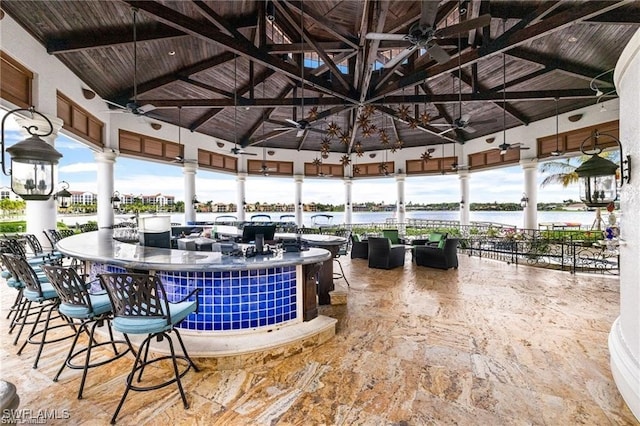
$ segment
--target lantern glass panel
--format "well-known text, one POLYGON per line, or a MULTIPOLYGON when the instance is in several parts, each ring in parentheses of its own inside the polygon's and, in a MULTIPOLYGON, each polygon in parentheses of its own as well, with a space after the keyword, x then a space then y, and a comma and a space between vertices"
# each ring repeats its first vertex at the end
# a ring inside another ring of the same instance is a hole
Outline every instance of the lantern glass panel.
POLYGON ((23 159, 19 160, 12 159, 11 175, 12 181, 12 190, 18 195, 25 199, 30 199, 34 200, 43 199, 48 199, 53 191, 53 166, 51 162, 47 162, 23 159))
POLYGON ((580 199, 589 207, 605 207, 611 202, 615 201, 617 197, 617 189, 615 175, 607 175, 603 176, 580 177, 579 181, 580 199))

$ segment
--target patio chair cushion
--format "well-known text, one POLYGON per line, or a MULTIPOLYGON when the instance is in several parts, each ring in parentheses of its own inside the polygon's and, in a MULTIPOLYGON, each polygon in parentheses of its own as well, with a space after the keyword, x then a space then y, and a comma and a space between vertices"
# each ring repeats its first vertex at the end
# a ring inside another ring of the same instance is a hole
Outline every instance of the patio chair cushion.
POLYGON ((82 319, 91 317, 111 311, 112 307, 107 292, 103 294, 90 294, 91 304, 93 308, 93 312, 92 313, 88 307, 89 306, 75 305, 62 302, 59 307, 59 311, 63 314, 69 317, 82 319))
POLYGON ((40 284, 42 292, 42 297, 36 292, 29 289, 25 287, 23 291, 23 295, 30 301, 40 301, 54 299, 58 297, 57 293, 52 285, 48 281, 40 284))
POLYGON ((169 304, 169 309, 171 317, 171 324, 167 324, 167 319, 162 317, 124 317, 116 316, 112 323, 115 330, 122 333, 129 334, 149 334, 156 333, 171 329, 173 325, 178 323, 196 310, 197 306, 196 301, 186 301, 182 302, 169 304))

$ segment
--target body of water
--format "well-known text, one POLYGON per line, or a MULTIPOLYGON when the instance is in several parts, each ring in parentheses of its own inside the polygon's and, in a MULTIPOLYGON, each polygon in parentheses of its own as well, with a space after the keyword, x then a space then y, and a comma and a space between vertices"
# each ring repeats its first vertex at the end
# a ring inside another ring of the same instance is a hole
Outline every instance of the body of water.
MULTIPOLYGON (((537 215, 539 224, 554 223, 580 224, 584 228, 590 228, 593 224, 596 217, 596 211, 539 211, 537 215)), ((493 222, 522 228, 524 221, 522 211, 470 211, 470 218, 471 222, 493 222)), ((406 213, 406 219, 447 220, 458 221, 459 217, 459 211, 410 211, 406 213)), ((353 212, 352 217, 352 224, 384 223, 388 219, 395 217, 395 212, 353 212)), ((344 223, 344 212, 329 212, 325 213, 313 212, 303 212, 303 226, 312 226, 314 221, 312 217, 319 214, 326 214, 332 216, 329 223, 335 225, 344 223)), ((96 215, 87 215, 85 216, 59 216, 59 220, 68 225, 80 224, 97 220, 96 215)), ((214 221, 218 216, 229 215, 229 213, 197 213, 196 221, 214 221)), ((245 220, 250 220, 253 215, 260 214, 269 215, 273 221, 278 221, 282 215, 288 215, 292 213, 274 212, 262 212, 260 213, 246 213, 245 220)), ((171 214, 171 221, 177 223, 184 223, 184 213, 171 214)), ((132 216, 118 215, 117 220, 128 220, 132 216)), ((607 212, 603 211, 603 220, 606 227, 607 212)), ((327 224, 328 220, 317 220, 316 223, 327 224)), ((283 220, 294 222, 295 218, 284 218, 283 220)))

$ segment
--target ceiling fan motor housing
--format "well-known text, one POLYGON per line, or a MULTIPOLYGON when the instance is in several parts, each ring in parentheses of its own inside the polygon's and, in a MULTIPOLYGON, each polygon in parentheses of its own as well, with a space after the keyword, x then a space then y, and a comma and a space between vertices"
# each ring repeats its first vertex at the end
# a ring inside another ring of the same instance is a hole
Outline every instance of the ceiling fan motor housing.
POLYGON ((434 30, 429 26, 423 26, 419 24, 421 23, 416 23, 410 28, 409 32, 405 38, 411 43, 420 47, 427 47, 428 43, 433 39, 434 30))

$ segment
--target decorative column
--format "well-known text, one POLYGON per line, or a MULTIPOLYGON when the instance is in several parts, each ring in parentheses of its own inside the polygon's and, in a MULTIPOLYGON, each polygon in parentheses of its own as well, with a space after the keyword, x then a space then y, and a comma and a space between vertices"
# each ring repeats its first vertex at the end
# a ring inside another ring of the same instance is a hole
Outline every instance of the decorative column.
POLYGON ((295 207, 295 215, 296 227, 303 227, 303 215, 302 192, 302 184, 304 179, 304 175, 294 175, 295 191, 295 201, 294 199, 295 207))
POLYGON ((345 197, 344 220, 344 225, 352 225, 352 214, 353 210, 352 201, 352 188, 353 182, 351 177, 344 177, 345 193, 345 197))
POLYGON ((184 186, 185 204, 185 224, 187 225, 196 221, 196 217, 195 206, 193 202, 195 195, 195 177, 197 170, 197 163, 185 161, 183 164, 184 186))
POLYGON ((396 215, 398 226, 404 228, 400 231, 404 232, 405 220, 405 184, 406 174, 402 173, 396 173, 395 177, 397 189, 397 194, 396 215))
MULTIPOLYGON (((34 200, 26 201, 26 232, 36 236, 44 248, 51 248, 51 245, 42 232, 45 229, 55 229, 57 225, 57 212, 56 203, 53 196, 47 200, 34 200)), ((50 127, 44 118, 36 115, 32 118, 21 117, 16 115, 15 120, 22 129, 23 136, 27 137, 31 136, 24 129, 25 127, 34 126, 42 130, 37 133, 44 133, 48 131, 50 127)), ((59 131, 62 127, 64 123, 62 119, 45 114, 51 122, 53 129, 52 133, 48 136, 41 138, 50 145, 55 146, 55 140, 59 131)), ((57 167, 54 176, 55 182, 51 182, 56 192, 57 188, 57 167)))
POLYGON ((640 220, 640 199, 639 195, 640 175, 640 146, 637 142, 640 138, 640 121, 637 116, 640 109, 640 31, 637 31, 623 51, 616 65, 614 75, 615 86, 620 99, 620 140, 625 154, 631 157, 633 167, 630 174, 630 181, 622 186, 620 193, 620 203, 624 216, 620 224, 619 270, 620 306, 620 316, 614 321, 609 337, 610 363, 613 377, 620 393, 636 418, 640 421, 640 315, 638 315, 638 305, 640 301, 640 270, 637 265, 640 254, 640 227, 637 226, 640 220))
POLYGON ((245 186, 247 175, 247 173, 243 172, 239 172, 236 177, 237 187, 237 198, 236 202, 237 206, 237 215, 238 221, 245 221, 245 207, 246 193, 245 186))
POLYGON ((460 185, 460 218, 459 216, 460 225, 465 226, 470 225, 470 210, 469 187, 469 174, 468 170, 460 169, 458 173, 460 185))
POLYGON ((114 222, 114 215, 113 206, 111 202, 111 198, 114 192, 114 166, 119 153, 112 149, 106 147, 104 151, 94 153, 94 158, 97 164, 97 216, 98 228, 108 228, 113 226, 114 222))
POLYGON ((524 173, 524 193, 528 199, 527 206, 523 208, 524 222, 523 229, 537 229, 538 226, 537 221, 537 158, 528 158, 526 159, 521 159, 520 163, 524 173))

